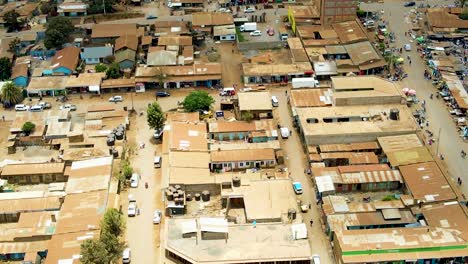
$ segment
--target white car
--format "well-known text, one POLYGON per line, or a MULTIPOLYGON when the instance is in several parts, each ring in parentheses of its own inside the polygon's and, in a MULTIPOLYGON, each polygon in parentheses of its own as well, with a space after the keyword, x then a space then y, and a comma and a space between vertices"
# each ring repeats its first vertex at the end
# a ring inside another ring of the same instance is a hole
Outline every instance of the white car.
POLYGON ((121 102, 123 101, 123 97, 121 96, 113 96, 107 101, 112 102, 121 102))
POLYGON ((226 13, 230 13, 232 11, 228 8, 220 8, 219 7, 218 12, 226 13))
POLYGON ((22 104, 18 104, 16 105, 15 106, 15 111, 28 111, 30 107, 27 105, 22 104))
POLYGON ((155 210, 153 216, 153 223, 156 224, 160 224, 161 220, 162 214, 161 210, 157 209, 159 210, 155 210))
POLYGON ((259 30, 254 30, 256 31, 252 31, 250 34, 250 36, 261 36, 262 34, 263 33, 259 30))
POLYGON ((127 213, 129 217, 133 217, 136 216, 137 207, 136 202, 131 202, 130 204, 129 202, 127 213))
POLYGON ((76 111, 77 108, 76 105, 69 104, 65 104, 59 107, 61 108, 58 109, 62 110, 65 110, 76 111))
POLYGON ((29 110, 29 111, 34 112, 41 112, 43 111, 43 107, 40 105, 36 105, 32 106, 29 110))
POLYGON ((133 173, 130 179, 130 187, 135 188, 137 188, 139 183, 139 179, 140 177, 137 173, 133 173))
POLYGON ((122 257, 122 263, 127 264, 131 262, 131 252, 130 248, 126 248, 123 250, 122 257))
POLYGON ((244 13, 252 13, 256 11, 254 7, 246 7, 248 8, 244 9, 244 13))

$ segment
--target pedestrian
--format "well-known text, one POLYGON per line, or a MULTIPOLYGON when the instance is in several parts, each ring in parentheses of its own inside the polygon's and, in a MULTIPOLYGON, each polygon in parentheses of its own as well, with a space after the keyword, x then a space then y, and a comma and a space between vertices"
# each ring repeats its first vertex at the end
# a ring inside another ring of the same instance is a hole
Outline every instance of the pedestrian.
POLYGON ((311 209, 311 204, 308 205, 309 209, 311 209))
POLYGON ((3 122, 5 122, 5 116, 3 114, 2 117, 3 122))
POLYGON ((232 53, 234 53, 234 49, 232 49, 232 53))
POLYGON ((286 89, 285 94, 287 97, 287 91, 286 89))
POLYGON ((313 220, 310 220, 310 226, 314 225, 313 224, 313 220))
POLYGON ((459 184, 461 187, 462 184, 462 180, 460 179, 459 184))
POLYGON ((409 64, 411 65, 411 60, 409 60, 409 64))
POLYGON ((429 127, 429 121, 426 121, 426 127, 429 127))
POLYGON ((458 176, 457 183, 460 185, 461 178, 459 177, 458 176))

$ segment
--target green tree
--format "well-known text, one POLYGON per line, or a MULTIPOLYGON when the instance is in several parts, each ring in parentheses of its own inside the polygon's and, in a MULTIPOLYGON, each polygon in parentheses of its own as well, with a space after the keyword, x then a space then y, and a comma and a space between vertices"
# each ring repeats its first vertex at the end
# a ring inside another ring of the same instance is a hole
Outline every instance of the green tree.
POLYGON ((9 48, 8 51, 16 55, 17 57, 18 55, 19 49, 19 45, 21 41, 17 36, 16 38, 12 40, 9 44, 9 48))
POLYGON ((107 249, 106 251, 106 246, 101 240, 97 239, 89 239, 84 241, 81 245, 81 253, 80 260, 82 264, 108 263, 109 263, 109 259, 107 249))
POLYGON ((50 13, 53 9, 53 7, 50 3, 44 2, 42 2, 40 8, 41 13, 46 15, 50 13))
POLYGON ((30 134, 35 128, 35 124, 31 122, 27 121, 29 122, 25 122, 22 127, 22 131, 26 133, 26 134, 30 134))
POLYGON ((106 72, 108 68, 105 64, 99 63, 95 65, 95 71, 98 72, 106 72))
POLYGON ((98 14, 105 13, 103 14, 115 12, 114 11, 113 6, 116 2, 116 0, 106 0, 100 1, 102 0, 94 0, 90 2, 90 5, 88 9, 88 14, 98 14), (103 1, 104 3, 104 5, 103 6, 103 1))
POLYGON ((200 90, 198 91, 194 91, 189 94, 184 100, 181 105, 183 105, 185 110, 189 112, 193 112, 199 110, 209 110, 211 106, 215 101, 206 91, 200 90))
POLYGON ((466 12, 464 12, 459 15, 459 18, 463 20, 468 20, 468 11, 466 12))
POLYGON ((5 57, 1 57, 3 58, 0 58, 0 81, 2 81, 10 79, 12 67, 12 64, 9 58, 5 57))
POLYGON ((456 0, 455 3, 456 3, 458 7, 463 7, 461 8, 465 7, 466 3, 466 0, 456 0))
POLYGON ((250 122, 252 121, 254 117, 252 112, 250 111, 243 111, 241 114, 241 119, 244 121, 250 122))
POLYGON ((44 42, 45 46, 49 49, 54 48, 61 48, 64 44, 68 42, 69 35, 74 31, 74 27, 70 19, 66 17, 61 16, 57 16, 52 18, 49 22, 48 26, 45 32, 45 37, 44 42))
POLYGON ((131 177, 132 173, 133 173, 133 169, 128 161, 126 160, 122 166, 122 175, 124 176, 124 180, 131 177))
POLYGON ((104 264, 117 263, 121 257, 126 243, 121 242, 121 235, 123 234, 125 227, 125 223, 120 212, 117 209, 111 208, 107 210, 101 223, 101 233, 99 239, 87 240, 81 244, 81 254, 80 261, 84 264, 91 264, 100 263, 104 264))
POLYGON ((24 21, 19 18, 20 16, 20 15, 16 10, 12 10, 5 13, 3 18, 8 29, 11 31, 19 30, 24 22, 24 21))
POLYGON ((164 86, 164 84, 167 79, 166 73, 165 75, 160 67, 158 70, 158 75, 157 73, 156 77, 158 80, 158 82, 159 88, 163 88, 164 86))
POLYGON ((9 82, 4 85, 0 95, 0 98, 3 103, 4 107, 7 108, 19 103, 23 100, 22 92, 21 88, 17 87, 13 82, 9 82))
POLYGON ((116 79, 121 77, 120 68, 120 66, 116 63, 112 63, 108 68, 106 72, 107 78, 112 79, 116 79))
POLYGON ((165 118, 164 114, 160 106, 157 102, 154 102, 148 106, 147 111, 147 120, 149 127, 156 130, 160 129, 164 126, 165 118))

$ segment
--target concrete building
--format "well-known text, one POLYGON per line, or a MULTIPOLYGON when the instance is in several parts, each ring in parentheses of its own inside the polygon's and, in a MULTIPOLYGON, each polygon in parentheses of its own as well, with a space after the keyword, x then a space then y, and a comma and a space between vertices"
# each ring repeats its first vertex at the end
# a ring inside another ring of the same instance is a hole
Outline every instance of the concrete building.
POLYGON ((241 120, 245 112, 251 113, 254 120, 255 119, 269 119, 273 118, 273 108, 271 100, 271 96, 269 92, 242 92, 238 94, 238 119, 241 120))
POLYGON ((302 63, 286 64, 266 64, 244 63, 243 62, 242 67, 244 82, 246 85, 253 84, 284 83, 287 83, 293 79, 291 78, 309 77, 313 74, 312 65, 308 62, 300 62, 302 63))
POLYGON ((265 142, 278 139, 278 133, 275 125, 272 120, 261 120, 249 122, 241 121, 229 122, 223 121, 213 122, 208 124, 208 129, 209 133, 208 135, 209 139, 221 141, 236 141, 234 140, 243 141, 248 140, 246 141, 253 143, 265 142))
POLYGON ((295 108, 295 119, 304 138, 307 145, 360 142, 371 141, 375 141, 378 137, 394 135, 414 133, 417 129, 411 114, 406 106, 398 104, 386 104, 384 105, 336 106, 329 107, 295 108), (397 111, 399 117, 394 120, 389 118, 391 108, 396 113, 397 111))
POLYGON ((9 183, 24 184, 51 183, 49 182, 63 182, 68 179, 64 175, 65 166, 64 163, 24 163, 22 164, 11 164, 4 166, 0 175, 2 179, 6 179, 9 183))
POLYGON ((81 59, 85 61, 87 65, 97 64, 103 62, 104 58, 108 57, 113 55, 113 49, 112 45, 108 44, 102 44, 104 45, 94 46, 96 45, 82 47, 81 50, 81 54, 80 52, 81 59))
POLYGON ((252 149, 248 150, 243 150, 221 151, 211 151, 211 158, 210 169, 213 171, 225 171, 244 170, 252 168, 270 168, 276 166, 276 160, 275 151, 272 149, 252 149))
POLYGON ((236 39, 236 29, 234 24, 230 25, 214 26, 213 29, 213 36, 215 40, 226 41, 235 41, 236 39))
POLYGON ((54 77, 32 77, 28 85, 27 90, 28 96, 52 96, 65 95, 66 93, 65 84, 68 78, 60 76, 56 76, 54 77))
POLYGON ((87 4, 80 1, 65 1, 57 6, 57 11, 60 16, 71 17, 77 17, 86 16, 87 14, 87 10, 88 6, 87 4))

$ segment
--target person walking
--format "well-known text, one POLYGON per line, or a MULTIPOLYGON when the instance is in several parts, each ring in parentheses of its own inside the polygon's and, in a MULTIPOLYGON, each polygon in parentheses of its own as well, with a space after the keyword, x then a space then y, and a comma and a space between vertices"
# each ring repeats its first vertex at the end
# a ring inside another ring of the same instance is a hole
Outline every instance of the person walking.
POLYGON ((313 224, 313 220, 310 220, 310 225, 312 228, 313 224))

